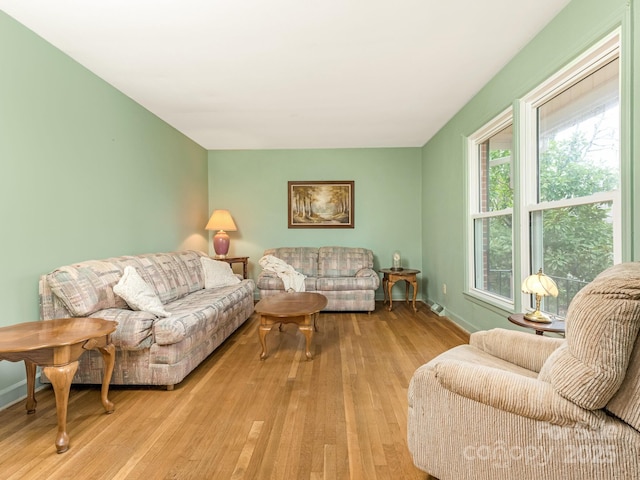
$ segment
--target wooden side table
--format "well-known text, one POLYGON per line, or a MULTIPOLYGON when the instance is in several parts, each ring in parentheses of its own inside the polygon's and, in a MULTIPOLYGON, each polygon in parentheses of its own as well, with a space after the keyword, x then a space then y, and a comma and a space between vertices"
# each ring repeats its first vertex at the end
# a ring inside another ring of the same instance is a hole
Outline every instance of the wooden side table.
POLYGON ((537 335, 542 335, 546 332, 565 334, 565 321, 555 319, 550 323, 544 323, 531 321, 524 318, 524 314, 520 313, 521 314, 513 314, 508 317, 508 320, 512 323, 522 327, 534 329, 537 335))
POLYGON ((26 369, 27 383, 27 396, 26 409, 28 414, 35 413, 37 402, 35 398, 35 382, 36 366, 40 365, 52 384, 55 396, 58 430, 55 444, 58 454, 67 451, 69 447, 69 437, 66 430, 67 409, 71 383, 77 369, 80 356, 87 350, 97 349, 101 352, 104 362, 104 373, 101 394, 101 400, 106 413, 112 413, 115 405, 108 400, 108 390, 115 361, 115 348, 111 341, 110 335, 116 328, 118 322, 95 318, 64 318, 49 320, 23 323, 0 328, 0 360, 17 361, 24 361, 26 369))
POLYGON ((250 257, 226 257, 224 258, 215 258, 215 260, 223 261, 226 262, 232 267, 234 263, 242 263, 243 267, 243 278, 246 279, 247 277, 247 272, 248 258, 250 257))
POLYGON ((413 288, 413 309, 415 313, 417 311, 416 304, 416 300, 418 284, 416 275, 421 272, 419 270, 411 269, 403 269, 399 270, 389 269, 382 269, 379 271, 383 273, 383 283, 384 303, 389 299, 389 311, 392 311, 392 287, 396 282, 401 280, 405 281, 405 301, 409 302, 409 284, 411 284, 413 288))

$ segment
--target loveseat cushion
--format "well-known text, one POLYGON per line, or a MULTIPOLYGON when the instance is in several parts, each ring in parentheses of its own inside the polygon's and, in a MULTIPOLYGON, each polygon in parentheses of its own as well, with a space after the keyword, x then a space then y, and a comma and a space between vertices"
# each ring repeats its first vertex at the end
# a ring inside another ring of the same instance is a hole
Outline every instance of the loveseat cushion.
POLYGON ((640 329, 640 262, 617 264, 600 274, 574 297, 568 309, 566 321, 566 343, 552 353, 541 369, 538 379, 550 382, 560 395, 586 409, 594 410, 604 408, 620 387, 626 375, 630 357, 640 329))
POLYGON ((380 282, 379 278, 376 274, 375 276, 363 277, 319 277, 316 282, 316 291, 342 291, 365 290, 374 290, 378 288, 380 282))
POLYGON ((268 255, 272 255, 292 266, 297 271, 308 277, 314 277, 318 276, 318 248, 312 247, 280 247, 282 248, 268 249, 264 251, 264 256, 268 255))
POLYGON ((373 255, 371 251, 363 248, 341 247, 321 247, 318 252, 318 276, 323 277, 354 277, 361 269, 373 269, 373 255))
MULTIPOLYGON (((284 291, 284 282, 276 273, 263 270, 260 274, 257 280, 257 288, 261 290, 279 290, 284 291)), ((307 277, 304 279, 305 287, 305 291, 311 292, 316 290, 317 278, 315 277, 307 277)))

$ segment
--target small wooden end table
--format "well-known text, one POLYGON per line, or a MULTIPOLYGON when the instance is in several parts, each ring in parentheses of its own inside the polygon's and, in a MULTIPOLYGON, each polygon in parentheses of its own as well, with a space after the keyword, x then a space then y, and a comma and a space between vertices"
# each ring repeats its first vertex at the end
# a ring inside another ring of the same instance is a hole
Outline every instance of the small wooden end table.
POLYGON ((267 357, 266 335, 270 332, 273 325, 287 323, 296 323, 306 339, 306 349, 305 353, 308 361, 312 359, 312 355, 310 351, 310 346, 314 330, 317 330, 316 321, 320 311, 327 306, 327 298, 321 294, 309 292, 291 292, 278 294, 261 299, 255 306, 255 310, 260 316, 259 336, 262 348, 261 361, 267 357))
POLYGON ((101 400, 106 413, 113 413, 114 405, 108 398, 108 390, 115 361, 115 348, 111 341, 110 335, 116 328, 118 322, 95 318, 64 318, 58 319, 22 323, 0 328, 0 360, 17 361, 24 361, 26 369, 27 383, 27 394, 26 409, 28 414, 35 414, 37 402, 35 398, 35 382, 36 366, 40 365, 51 382, 55 395, 58 430, 55 444, 58 454, 67 451, 69 447, 69 438, 66 427, 68 401, 71 383, 77 369, 80 356, 87 350, 97 349, 101 352, 104 362, 104 373, 101 394, 101 400))
POLYGON ((513 314, 508 317, 508 320, 512 323, 522 327, 534 329, 537 335, 542 335, 546 332, 565 334, 565 321, 563 320, 554 319, 551 323, 544 323, 531 321, 524 318, 524 314, 520 313, 521 314, 513 314))
POLYGON ((393 269, 382 269, 379 271, 383 273, 383 281, 382 279, 384 298, 384 303, 389 299, 389 306, 388 310, 392 311, 392 288, 395 283, 402 280, 405 281, 405 300, 408 304, 409 298, 409 284, 411 284, 413 288, 413 309, 415 313, 417 310, 416 305, 417 287, 418 289, 417 275, 421 271, 413 269, 401 269, 397 270, 393 269))
POLYGON ((217 258, 213 258, 216 260, 223 261, 227 263, 233 268, 233 264, 236 263, 242 263, 243 267, 243 278, 247 280, 247 270, 248 258, 250 257, 246 256, 248 257, 231 257, 217 258))

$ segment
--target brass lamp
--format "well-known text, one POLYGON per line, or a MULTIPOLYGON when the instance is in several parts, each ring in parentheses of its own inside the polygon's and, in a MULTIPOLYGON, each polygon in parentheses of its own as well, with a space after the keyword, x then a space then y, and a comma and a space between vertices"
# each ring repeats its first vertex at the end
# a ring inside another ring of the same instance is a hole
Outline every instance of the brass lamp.
POLYGON ((538 273, 529 276, 522 282, 522 293, 534 294, 536 299, 536 306, 535 311, 525 314, 524 313, 524 318, 531 321, 542 323, 551 323, 551 319, 540 311, 540 305, 542 297, 547 296, 558 297, 558 290, 557 286, 553 280, 542 272, 542 268, 541 267, 538 273))
POLYGON ((237 231, 237 228, 228 210, 214 210, 205 228, 208 230, 219 230, 214 236, 212 241, 217 258, 225 258, 229 248, 230 240, 226 231, 237 231))

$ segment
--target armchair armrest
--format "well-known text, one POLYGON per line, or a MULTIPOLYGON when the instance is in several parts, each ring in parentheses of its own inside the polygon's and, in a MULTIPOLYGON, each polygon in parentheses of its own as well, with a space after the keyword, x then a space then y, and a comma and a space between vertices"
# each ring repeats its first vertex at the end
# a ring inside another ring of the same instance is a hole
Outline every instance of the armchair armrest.
POLYGON ((457 361, 447 360, 433 366, 435 376, 442 387, 456 394, 495 408, 535 420, 562 426, 580 425, 584 427, 597 428, 603 424, 605 415, 603 411, 593 411, 584 409, 564 398, 557 393, 550 383, 495 368, 475 365, 457 361))
POLYGON ((499 328, 471 333, 470 340, 471 345, 494 356, 532 371, 539 372, 545 362, 551 353, 564 343, 564 339, 547 337, 499 328))

